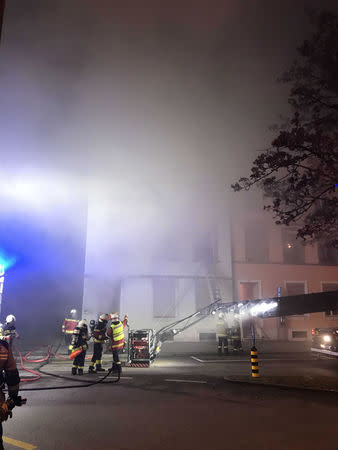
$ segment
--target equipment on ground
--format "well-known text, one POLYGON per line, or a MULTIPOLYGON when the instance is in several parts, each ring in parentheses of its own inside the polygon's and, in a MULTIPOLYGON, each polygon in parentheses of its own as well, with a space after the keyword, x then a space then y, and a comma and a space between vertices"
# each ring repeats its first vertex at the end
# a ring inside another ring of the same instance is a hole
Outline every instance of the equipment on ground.
POLYGON ((130 330, 128 334, 128 363, 132 366, 149 366, 154 360, 160 351, 162 343, 166 341, 173 340, 173 337, 208 317, 215 314, 219 310, 229 310, 230 307, 235 311, 237 302, 223 303, 222 300, 217 300, 209 305, 182 319, 176 321, 156 331, 152 329, 130 330))
POLYGON ((142 330, 130 330, 128 334, 128 362, 131 366, 136 367, 148 367, 156 355, 155 338, 154 330, 150 329, 144 329, 142 330))

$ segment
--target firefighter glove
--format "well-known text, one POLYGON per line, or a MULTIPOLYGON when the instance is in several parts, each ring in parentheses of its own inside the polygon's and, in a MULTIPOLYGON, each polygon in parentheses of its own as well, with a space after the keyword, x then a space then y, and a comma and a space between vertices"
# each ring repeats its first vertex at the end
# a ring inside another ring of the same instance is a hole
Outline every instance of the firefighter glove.
POLYGON ((7 402, 5 402, 1 405, 0 410, 0 420, 1 422, 5 421, 10 417, 12 417, 12 412, 9 408, 7 402))

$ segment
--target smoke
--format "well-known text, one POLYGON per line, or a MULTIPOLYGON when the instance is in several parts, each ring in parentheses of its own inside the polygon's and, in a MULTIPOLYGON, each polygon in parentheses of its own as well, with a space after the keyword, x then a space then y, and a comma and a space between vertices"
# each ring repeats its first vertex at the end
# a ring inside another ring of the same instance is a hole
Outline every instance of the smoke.
POLYGON ((14 0, 7 5, 1 55, 1 121, 2 127, 1 210, 8 226, 3 226, 3 236, 11 237, 10 249, 22 256, 21 261, 43 254, 35 268, 48 267, 54 274, 61 265, 63 275, 77 268, 80 274, 83 267, 79 253, 83 253, 86 239, 89 244, 87 250, 88 272, 94 269, 109 272, 114 263, 117 271, 133 262, 173 253, 174 246, 183 255, 193 251, 185 248, 187 238, 198 241, 223 218, 230 184, 239 176, 246 174, 257 148, 263 148, 270 140, 266 128, 285 107, 285 91, 274 81, 291 61, 297 43, 303 39, 303 2, 278 2, 278 9, 269 2, 249 2, 239 7, 237 2, 220 1, 204 7, 195 2, 180 2, 180 6, 146 8, 119 2, 60 1, 56 2, 14 0))

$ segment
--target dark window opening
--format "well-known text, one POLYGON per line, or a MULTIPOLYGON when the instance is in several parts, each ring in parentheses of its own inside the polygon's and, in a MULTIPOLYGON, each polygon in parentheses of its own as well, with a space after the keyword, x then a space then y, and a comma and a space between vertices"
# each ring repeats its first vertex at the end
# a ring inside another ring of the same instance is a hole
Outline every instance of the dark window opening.
POLYGON ((254 224, 247 225, 245 232, 245 253, 247 262, 260 263, 264 263, 268 262, 268 248, 267 231, 263 225, 254 223, 254 224))
POLYGON ((323 244, 319 243, 318 246, 318 254, 319 264, 326 265, 338 265, 338 249, 332 247, 328 247, 323 244))
MULTIPOLYGON (((322 283, 322 290, 323 292, 334 291, 338 291, 338 283, 337 283, 331 282, 333 283, 322 283)), ((333 310, 325 311, 325 315, 328 316, 338 315, 338 305, 337 308, 333 310)))
POLYGON ((307 331, 292 331, 292 338, 307 338, 307 331))

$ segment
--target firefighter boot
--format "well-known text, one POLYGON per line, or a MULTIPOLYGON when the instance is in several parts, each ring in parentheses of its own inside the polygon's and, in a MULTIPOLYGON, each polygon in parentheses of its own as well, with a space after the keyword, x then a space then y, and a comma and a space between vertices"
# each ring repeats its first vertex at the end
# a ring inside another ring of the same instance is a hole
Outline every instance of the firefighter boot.
POLYGON ((106 370, 100 365, 102 364, 97 364, 96 367, 96 372, 103 372, 106 370))
POLYGON ((83 369, 78 369, 78 375, 83 375, 83 369))
POLYGON ((93 367, 95 366, 90 366, 88 370, 88 373, 91 374, 95 374, 96 372, 95 368, 93 367))
POLYGON ((119 362, 116 364, 117 368, 117 374, 120 375, 122 374, 122 369, 121 362, 119 362))
POLYGON ((72 367, 72 375, 76 375, 77 373, 77 368, 76 367, 72 367))

